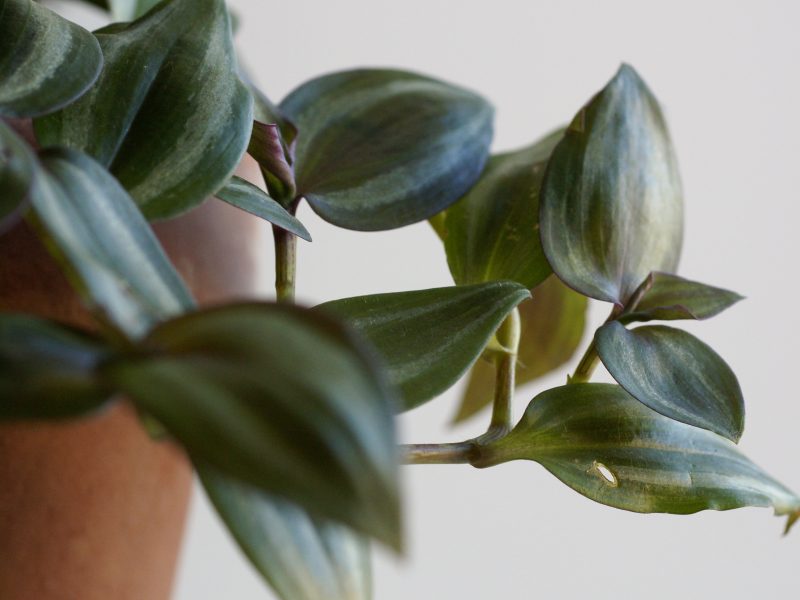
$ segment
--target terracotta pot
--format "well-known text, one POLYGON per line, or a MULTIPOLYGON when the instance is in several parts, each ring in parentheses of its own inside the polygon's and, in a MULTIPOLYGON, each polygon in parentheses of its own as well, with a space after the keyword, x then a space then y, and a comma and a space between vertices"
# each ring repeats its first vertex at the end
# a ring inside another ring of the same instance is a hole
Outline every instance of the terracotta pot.
MULTIPOLYGON (((103 414, 79 420, 56 423, 0 423, 0 599, 9 600, 166 600, 170 597, 192 484, 192 470, 181 450, 167 442, 153 442, 142 429, 131 407, 122 402, 103 414)), ((201 303, 209 304, 233 297, 252 297, 258 286, 258 274, 266 249, 265 227, 259 220, 218 201, 209 201, 185 216, 154 226, 165 248, 201 303)), ((23 223, 0 238, 0 310, 29 312, 85 326, 91 322, 59 270, 31 231, 23 223)), ((254 173, 252 163, 244 171, 254 173)))

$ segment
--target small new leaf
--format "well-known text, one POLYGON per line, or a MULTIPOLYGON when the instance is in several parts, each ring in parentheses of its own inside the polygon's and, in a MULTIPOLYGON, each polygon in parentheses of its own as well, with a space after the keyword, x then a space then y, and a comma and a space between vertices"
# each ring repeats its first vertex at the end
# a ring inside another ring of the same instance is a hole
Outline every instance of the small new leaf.
POLYGON ((0 419, 45 419, 75 417, 98 409, 112 396, 97 374, 97 367, 112 354, 102 341, 82 331, 63 325, 26 315, 5 313, 0 315, 0 419))
POLYGON ((0 117, 35 117, 59 110, 84 94, 98 77, 103 66, 103 55, 96 39, 87 31, 32 0, 0 0, 0 100, 0 117))
POLYGON ((267 124, 256 120, 253 124, 252 134, 247 152, 259 163, 265 178, 269 192, 276 198, 281 200, 282 204, 287 205, 295 199, 296 187, 293 169, 290 162, 291 157, 287 152, 287 147, 282 138, 279 125, 272 123, 267 124))
POLYGON ((688 514, 707 509, 725 510, 748 506, 772 507, 777 515, 794 515, 800 508, 800 498, 762 470, 741 453, 733 443, 709 431, 681 423, 655 412, 638 401, 618 386, 607 384, 573 384, 542 392, 530 403, 523 418, 509 436, 485 448, 477 466, 487 466, 517 459, 533 460, 541 464, 567 485, 592 500, 621 509, 644 513, 688 514))
POLYGON ((198 467, 201 480, 212 502, 245 554, 282 600, 368 600, 372 599, 371 570, 368 542, 344 526, 314 518, 306 511, 296 505, 225 477, 205 467, 198 467))
POLYGON ((259 188, 238 176, 234 176, 216 195, 220 199, 234 206, 250 213, 290 232, 307 241, 311 241, 311 237, 304 225, 293 215, 259 188))
POLYGON ((624 324, 637 321, 690 319, 701 320, 713 317, 744 298, 738 294, 731 291, 688 280, 668 273, 652 272, 634 295, 641 297, 634 310, 623 314, 618 320, 624 324))
POLYGON ((511 310, 530 295, 524 287, 516 283, 507 281, 490 283, 356 297, 333 301, 320 305, 317 309, 341 318, 371 342, 382 357, 391 383, 401 391, 403 410, 411 409, 435 397, 453 385, 478 358, 497 329, 511 310))
POLYGON ((85 152, 111 171, 150 219, 171 217, 190 209, 218 190, 231 176, 247 147, 252 127, 252 96, 238 78, 228 15, 223 0, 168 0, 133 23, 116 23, 95 32, 105 57, 105 67, 97 82, 87 94, 64 110, 35 122, 37 137, 43 146, 64 146, 85 152))
POLYGON ((417 74, 394 70, 363 69, 330 74, 311 80, 294 91, 280 104, 280 109, 298 128, 295 168, 298 192, 322 218, 344 228, 369 231, 392 229, 423 220, 439 212, 463 196, 479 176, 485 164, 492 135, 493 108, 483 99, 470 91, 417 74))
POLYGON ((666 326, 643 326, 629 331, 618 322, 610 322, 599 329, 595 337, 599 356, 611 375, 633 396, 652 409, 670 418, 715 432, 735 442, 740 439, 744 426, 744 402, 738 381, 732 370, 713 349, 687 332, 666 326))
POLYGON ((140 357, 120 360, 104 368, 104 375, 183 445, 196 463, 209 466, 224 475, 297 504, 317 517, 339 521, 398 548, 400 543, 397 465, 393 418, 394 400, 377 369, 356 338, 332 320, 300 308, 265 304, 234 304, 184 315, 156 327, 142 343, 140 357))
POLYGON ((641 282, 653 271, 675 271, 681 250, 683 230, 682 194, 678 169, 665 121, 656 99, 632 67, 624 64, 615 76, 575 117, 549 161, 541 191, 540 216, 542 247, 553 269, 568 286, 590 297, 624 306, 641 282))

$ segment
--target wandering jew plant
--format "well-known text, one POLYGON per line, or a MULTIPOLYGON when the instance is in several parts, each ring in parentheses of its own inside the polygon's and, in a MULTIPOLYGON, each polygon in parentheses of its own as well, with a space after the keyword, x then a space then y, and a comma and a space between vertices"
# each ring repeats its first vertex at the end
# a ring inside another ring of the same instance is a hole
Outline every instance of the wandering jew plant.
POLYGON ((482 468, 517 459, 535 460, 581 495, 624 510, 681 514, 750 506, 771 507, 791 525, 800 513, 800 498, 747 459, 736 447, 744 428, 744 401, 734 372, 713 349, 681 328, 648 322, 712 318, 741 299, 734 293, 676 275, 683 234, 683 201, 676 160, 659 103, 634 69, 626 65, 562 128, 518 151, 491 155, 493 108, 470 90, 418 74, 390 69, 362 69, 324 75, 301 85, 276 106, 250 84, 237 67, 230 16, 223 0, 93 0, 120 20, 91 34, 32 0, 0 0, 0 232, 24 218, 40 236, 97 320, 91 332, 28 314, 0 313, 0 417, 10 420, 84 418, 125 396, 150 426, 185 447, 220 515, 253 564, 284 600, 369 599, 369 539, 401 549, 400 463, 467 463, 482 468), (294 305, 296 243, 312 239, 294 212, 302 200, 333 226, 362 231, 388 230, 428 219, 440 238, 455 286, 341 299, 310 308, 294 305), (212 195, 274 224, 277 302, 249 302, 199 309, 147 223, 190 211, 212 195), (469 378, 455 421, 462 421, 492 405, 487 433, 460 443, 397 446, 392 418, 441 395, 465 374, 469 378), (589 297, 612 307, 565 385, 543 391, 531 401, 521 422, 511 425, 511 405, 516 388, 560 367, 573 355, 582 338, 589 297), (267 190, 231 175, 246 152, 258 160, 267 190), (591 383, 592 373, 601 361, 618 384, 591 383), (19 134, 31 118, 36 143, 19 134))

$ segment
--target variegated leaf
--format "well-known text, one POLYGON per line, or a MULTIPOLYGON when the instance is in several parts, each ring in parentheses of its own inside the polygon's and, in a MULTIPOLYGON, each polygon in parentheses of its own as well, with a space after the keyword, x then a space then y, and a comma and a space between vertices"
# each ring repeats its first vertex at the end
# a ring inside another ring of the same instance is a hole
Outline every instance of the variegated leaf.
POLYGON ((475 465, 482 467, 518 459, 532 460, 541 464, 567 485, 595 501, 618 508, 643 513, 663 512, 677 514, 688 514, 707 509, 725 510, 749 506, 772 507, 777 515, 789 515, 791 525, 800 510, 800 498, 757 466, 741 453, 733 443, 711 432, 675 421, 646 407, 618 386, 607 384, 573 384, 546 391, 534 398, 521 421, 507 437, 484 448, 475 465))
POLYGON ((56 111, 77 99, 95 82, 103 65, 103 56, 96 39, 87 31, 32 0, 0 0, 0 117, 33 117, 56 111))
POLYGON ((188 210, 215 192, 229 179, 247 148, 252 124, 252 96, 238 78, 228 15, 223 0, 166 0, 143 18, 128 24, 115 24, 95 32, 105 56, 106 65, 98 81, 84 97, 64 110, 34 122, 41 145, 65 146, 85 152, 109 169, 128 191, 148 218, 167 218, 188 210))

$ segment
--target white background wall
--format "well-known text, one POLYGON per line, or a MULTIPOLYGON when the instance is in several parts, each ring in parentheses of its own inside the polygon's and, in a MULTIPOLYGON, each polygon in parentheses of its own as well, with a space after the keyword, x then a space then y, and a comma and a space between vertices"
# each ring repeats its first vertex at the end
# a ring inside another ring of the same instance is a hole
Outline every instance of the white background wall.
MULTIPOLYGON (((471 87, 491 98, 497 109, 495 150, 523 145, 566 120, 613 74, 621 60, 635 65, 665 106, 681 164, 687 200, 686 240, 681 275, 741 291, 749 299, 714 320, 688 327, 724 355, 740 376, 749 415, 742 447, 756 461, 793 488, 800 491, 800 401, 793 388, 798 369, 797 260, 800 255, 798 181, 800 170, 800 35, 800 3, 789 1, 639 1, 407 0, 400 2, 340 0, 231 0, 242 21, 239 43, 242 57, 275 101, 302 81, 323 72, 364 65, 396 66, 422 71, 471 87)), ((441 599, 716 598, 793 597, 800 554, 800 531, 782 540, 781 523, 763 509, 685 517, 633 515, 595 504, 571 491, 533 463, 517 463, 481 472, 466 466, 420 466, 405 469, 408 554, 403 560, 379 551, 376 562, 376 600, 441 599)), ((447 285, 450 281, 440 244, 425 223, 388 233, 368 234, 338 230, 317 219, 306 207, 299 213, 316 240, 300 249, 299 297, 309 303, 351 295, 447 285)), ((176 594, 177 600, 271 599, 198 492, 195 501, 176 594)), ((453 432, 445 426, 454 408, 457 390, 401 419, 402 437, 408 441, 459 440, 480 432, 482 418, 453 432)), ((518 397, 518 414, 537 390, 562 383, 562 372, 518 397)), ((599 305, 592 313, 596 322, 608 309, 599 305)))

